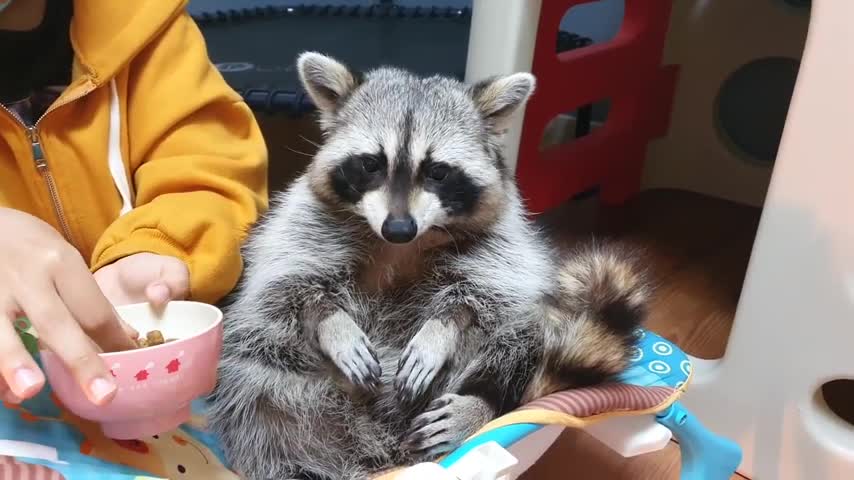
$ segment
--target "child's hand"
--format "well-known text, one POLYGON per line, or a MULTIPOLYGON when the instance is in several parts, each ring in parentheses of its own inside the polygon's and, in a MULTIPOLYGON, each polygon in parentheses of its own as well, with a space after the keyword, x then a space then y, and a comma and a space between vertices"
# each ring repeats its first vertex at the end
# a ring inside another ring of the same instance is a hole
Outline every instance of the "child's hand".
POLYGON ((160 307, 171 300, 181 300, 187 297, 189 289, 189 271, 187 265, 177 258, 149 253, 139 253, 121 259, 98 270, 94 275, 97 282, 105 296, 115 305, 149 302, 160 307))
POLYGON ((117 389, 105 365, 97 356, 99 346, 107 352, 135 348, 130 332, 125 330, 115 311, 99 289, 81 255, 53 228, 38 218, 16 210, 0 207, 0 317, 0 396, 7 401, 17 402, 34 396, 44 385, 45 377, 25 347, 13 324, 18 315, 26 315, 37 331, 40 343, 53 352, 65 363, 78 383, 93 403, 102 405, 110 401, 117 389))

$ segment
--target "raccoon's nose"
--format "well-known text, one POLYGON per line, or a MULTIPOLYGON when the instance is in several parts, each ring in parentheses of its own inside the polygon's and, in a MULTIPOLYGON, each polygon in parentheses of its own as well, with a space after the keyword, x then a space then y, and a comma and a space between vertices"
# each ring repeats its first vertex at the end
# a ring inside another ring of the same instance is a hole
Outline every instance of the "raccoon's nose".
POLYGON ((382 236, 388 241, 392 243, 406 243, 414 239, 417 233, 417 225, 412 216, 408 214, 402 217, 398 217, 388 216, 383 223, 381 231, 382 236))

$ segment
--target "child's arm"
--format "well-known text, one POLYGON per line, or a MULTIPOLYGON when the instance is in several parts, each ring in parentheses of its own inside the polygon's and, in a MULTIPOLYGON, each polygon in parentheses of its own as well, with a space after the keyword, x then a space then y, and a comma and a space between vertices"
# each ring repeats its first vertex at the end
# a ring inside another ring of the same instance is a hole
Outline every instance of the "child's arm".
POLYGON ((188 15, 182 14, 142 51, 116 80, 125 120, 123 126, 135 197, 135 209, 115 221, 98 241, 90 264, 93 271, 129 255, 146 252, 177 257, 186 263, 190 272, 190 299, 214 303, 235 286, 242 268, 239 248, 248 228, 267 207, 267 152, 259 127, 247 105, 229 88, 208 58, 202 35, 188 15))

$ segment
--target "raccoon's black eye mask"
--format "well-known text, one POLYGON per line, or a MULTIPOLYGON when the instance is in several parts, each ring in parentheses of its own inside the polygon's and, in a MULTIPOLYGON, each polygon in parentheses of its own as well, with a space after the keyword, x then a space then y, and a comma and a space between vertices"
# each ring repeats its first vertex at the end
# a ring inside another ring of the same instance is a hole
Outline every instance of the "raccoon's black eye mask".
POLYGON ((330 175, 330 182, 336 195, 344 201, 355 204, 360 200, 365 193, 379 188, 384 184, 388 161, 384 154, 363 154, 350 156, 337 166, 330 175))
MULTIPOLYGON (((437 196, 447 214, 453 216, 467 215, 473 213, 482 194, 482 188, 463 169, 434 159, 428 155, 420 164, 415 180, 424 190, 437 196)), ((378 154, 361 154, 349 156, 330 173, 330 183, 334 192, 342 201, 352 204, 358 203, 366 193, 380 188, 390 181, 387 174, 389 166, 387 157, 382 152, 378 154)), ((393 182, 397 188, 411 189, 410 180, 402 182, 393 182)), ((408 178, 410 174, 403 174, 408 178)))
POLYGON ((427 157, 420 165, 419 174, 424 190, 436 195, 447 213, 452 216, 459 215, 465 215, 473 213, 481 196, 483 188, 479 185, 461 168, 427 157))

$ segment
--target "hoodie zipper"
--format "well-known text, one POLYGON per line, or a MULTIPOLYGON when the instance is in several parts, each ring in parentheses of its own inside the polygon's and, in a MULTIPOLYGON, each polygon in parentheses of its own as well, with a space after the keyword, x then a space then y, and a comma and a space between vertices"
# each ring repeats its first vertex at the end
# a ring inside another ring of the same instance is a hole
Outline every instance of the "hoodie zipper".
POLYGON ((91 83, 87 83, 86 87, 81 89, 79 93, 52 105, 40 116, 32 127, 26 125, 19 116, 0 103, 0 107, 4 110, 27 131, 27 137, 31 144, 31 151, 35 167, 42 177, 49 195, 57 222, 66 241, 74 245, 71 229, 60 200, 57 187, 48 162, 44 154, 39 134, 38 126, 45 116, 57 108, 83 97, 93 90, 91 83))
POLYGON ((51 171, 45 158, 36 126, 28 128, 28 137, 31 143, 33 158, 37 169, 41 175, 45 183, 53 206, 54 212, 66 241, 72 244, 72 239, 70 227, 61 204, 55 182, 51 171))

